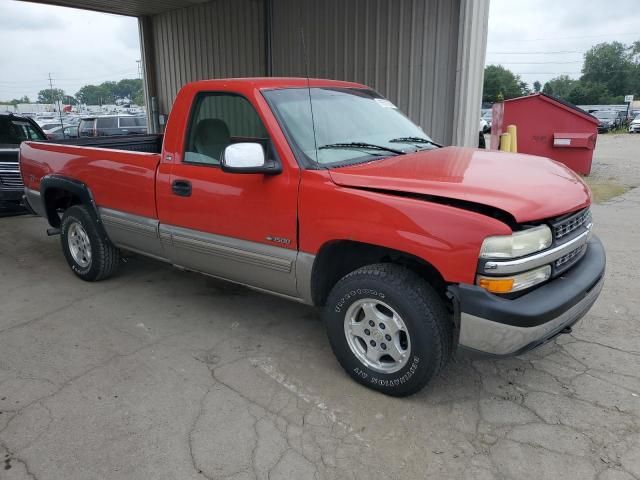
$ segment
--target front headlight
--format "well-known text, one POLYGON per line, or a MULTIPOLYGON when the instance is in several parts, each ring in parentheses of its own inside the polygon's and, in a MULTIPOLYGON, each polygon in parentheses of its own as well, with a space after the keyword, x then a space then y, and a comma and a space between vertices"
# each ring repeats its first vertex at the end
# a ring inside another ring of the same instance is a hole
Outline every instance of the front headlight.
POLYGON ((505 259, 516 258, 540 251, 549 247, 552 242, 552 236, 550 228, 544 224, 540 226, 516 232, 511 235, 487 237, 483 243, 480 252, 480 258, 489 259, 505 259))

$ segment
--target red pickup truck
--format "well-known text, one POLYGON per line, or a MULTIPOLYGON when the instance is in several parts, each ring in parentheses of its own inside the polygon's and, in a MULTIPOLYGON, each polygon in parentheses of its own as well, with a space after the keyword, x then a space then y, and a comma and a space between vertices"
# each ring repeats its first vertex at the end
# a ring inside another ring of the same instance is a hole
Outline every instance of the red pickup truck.
POLYGON ((49 233, 60 233, 63 252, 74 274, 87 281, 104 280, 116 270, 122 249, 322 308, 331 347, 344 369, 358 382, 391 395, 408 395, 419 390, 441 370, 458 346, 497 356, 519 354, 565 332, 589 310, 602 289, 606 259, 601 242, 591 233, 590 191, 580 178, 559 163, 533 156, 437 145, 390 102, 365 86, 346 82, 284 78, 260 78, 200 81, 184 86, 177 96, 163 136, 68 141, 63 143, 24 142, 20 159, 27 203, 50 223, 49 233))

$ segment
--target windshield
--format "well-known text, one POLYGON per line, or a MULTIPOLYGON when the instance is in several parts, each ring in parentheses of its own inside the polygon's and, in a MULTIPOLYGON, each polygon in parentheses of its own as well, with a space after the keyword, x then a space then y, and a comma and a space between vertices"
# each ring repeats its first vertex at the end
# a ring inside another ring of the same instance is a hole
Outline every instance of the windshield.
POLYGON ((314 88, 309 89, 305 88, 295 88, 271 90, 263 92, 265 97, 276 114, 298 153, 305 157, 306 163, 315 164, 317 155, 317 163, 326 166, 335 166, 366 161, 419 150, 435 148, 430 139, 420 128, 413 123, 390 102, 371 90, 351 88, 314 88), (313 112, 311 111, 310 94, 312 102, 313 112))
POLYGON ((598 111, 593 114, 596 118, 603 119, 613 119, 617 116, 616 112, 600 111, 598 111))

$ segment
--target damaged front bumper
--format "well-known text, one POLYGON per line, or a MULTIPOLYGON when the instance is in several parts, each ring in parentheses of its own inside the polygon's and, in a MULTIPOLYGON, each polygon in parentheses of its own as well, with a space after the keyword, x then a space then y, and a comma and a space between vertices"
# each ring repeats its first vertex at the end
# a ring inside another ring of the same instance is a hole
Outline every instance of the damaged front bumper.
POLYGON ((574 267, 551 281, 515 299, 507 299, 492 294, 477 286, 464 284, 450 286, 449 291, 455 301, 456 321, 459 327, 459 346, 476 351, 497 356, 516 355, 540 346, 550 340, 565 329, 572 326, 586 314, 595 302, 603 288, 606 258, 603 246, 599 239, 593 236, 589 242, 585 255, 574 267))

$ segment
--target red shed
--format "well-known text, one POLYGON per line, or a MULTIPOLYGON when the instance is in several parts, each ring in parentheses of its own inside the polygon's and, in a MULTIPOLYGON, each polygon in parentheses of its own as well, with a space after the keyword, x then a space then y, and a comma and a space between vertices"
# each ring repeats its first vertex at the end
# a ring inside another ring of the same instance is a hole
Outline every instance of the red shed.
POLYGON ((573 105, 542 93, 538 93, 493 104, 493 111, 491 149, 498 149, 500 135, 506 131, 507 126, 513 124, 517 126, 517 138, 518 152, 551 158, 566 165, 576 172, 585 175, 590 174, 593 153, 596 143, 598 122, 596 118, 573 105))

